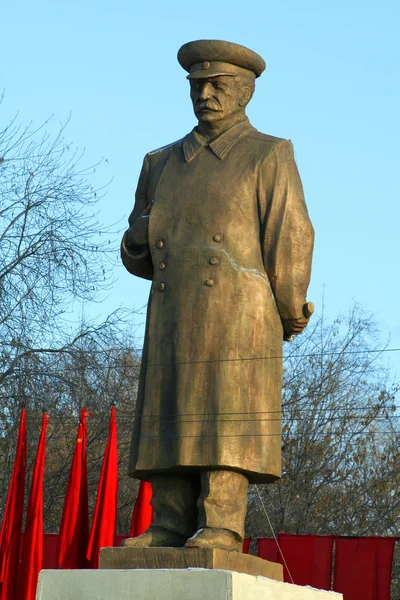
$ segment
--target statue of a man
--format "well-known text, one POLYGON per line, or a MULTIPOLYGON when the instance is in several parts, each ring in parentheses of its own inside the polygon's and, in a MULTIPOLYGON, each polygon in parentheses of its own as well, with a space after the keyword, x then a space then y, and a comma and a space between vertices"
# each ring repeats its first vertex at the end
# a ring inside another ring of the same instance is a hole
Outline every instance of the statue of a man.
POLYGON ((181 66, 189 72, 190 94, 198 124, 186 137, 145 156, 136 194, 136 200, 122 244, 122 261, 131 274, 152 280, 130 458, 130 476, 151 481, 153 489, 154 524, 141 536, 127 541, 125 545, 211 547, 240 551, 243 542, 248 483, 271 483, 281 476, 280 410, 283 339, 302 332, 309 320, 302 312, 310 276, 314 232, 309 219, 291 142, 258 132, 248 121, 245 110, 254 92, 255 80, 266 67, 261 56, 242 46, 224 41, 200 40, 184 44, 177 55, 181 66))

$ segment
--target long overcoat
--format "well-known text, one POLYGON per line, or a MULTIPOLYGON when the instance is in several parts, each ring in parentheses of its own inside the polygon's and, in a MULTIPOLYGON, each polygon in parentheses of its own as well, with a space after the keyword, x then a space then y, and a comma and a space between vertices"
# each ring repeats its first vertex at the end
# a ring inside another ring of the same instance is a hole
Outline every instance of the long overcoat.
POLYGON ((271 482, 280 476, 282 343, 283 339, 282 319, 301 318, 310 276, 313 236, 291 143, 259 132, 245 119, 209 143, 195 129, 182 140, 146 155, 137 188, 135 207, 129 219, 130 226, 151 207, 149 219, 149 245, 136 250, 128 249, 123 238, 122 259, 127 269, 135 275, 152 280, 130 458, 130 476, 146 479, 155 472, 183 473, 206 468, 226 468, 242 472, 253 482, 271 482))

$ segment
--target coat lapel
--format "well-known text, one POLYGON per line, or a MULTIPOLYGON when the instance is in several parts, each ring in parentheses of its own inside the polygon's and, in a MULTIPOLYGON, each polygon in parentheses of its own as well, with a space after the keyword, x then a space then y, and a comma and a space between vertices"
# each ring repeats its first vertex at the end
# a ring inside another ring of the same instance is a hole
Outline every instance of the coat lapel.
POLYGON ((185 160, 189 164, 201 151, 204 148, 208 146, 215 155, 222 161, 230 150, 243 135, 254 129, 247 118, 246 119, 229 128, 213 139, 209 141, 194 128, 182 141, 182 148, 185 160))

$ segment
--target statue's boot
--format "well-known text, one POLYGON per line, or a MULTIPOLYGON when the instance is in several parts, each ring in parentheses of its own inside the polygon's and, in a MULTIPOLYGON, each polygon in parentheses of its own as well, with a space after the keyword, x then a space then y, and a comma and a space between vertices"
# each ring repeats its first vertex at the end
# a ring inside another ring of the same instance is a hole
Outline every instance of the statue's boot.
POLYGON ((244 524, 247 507, 247 499, 248 481, 246 477, 234 471, 225 470, 203 471, 200 476, 201 491, 197 501, 198 515, 198 529, 187 541, 185 547, 217 548, 229 551, 241 552, 244 536, 244 524))
POLYGON ((158 526, 150 526, 150 528, 144 533, 137 537, 125 539, 121 544, 121 546, 128 547, 183 547, 187 538, 177 533, 158 526))
POLYGON ((196 501, 200 492, 200 482, 199 475, 194 476, 189 474, 184 476, 170 475, 157 475, 151 476, 152 492, 152 498, 151 502, 154 512, 153 523, 146 532, 135 538, 126 539, 122 544, 123 546, 138 547, 182 547, 188 538, 193 535, 197 527, 197 512, 196 501))
POLYGON ((228 551, 232 551, 241 552, 243 541, 239 539, 234 532, 224 529, 207 527, 198 530, 192 537, 187 540, 185 547, 212 548, 216 548, 228 551))

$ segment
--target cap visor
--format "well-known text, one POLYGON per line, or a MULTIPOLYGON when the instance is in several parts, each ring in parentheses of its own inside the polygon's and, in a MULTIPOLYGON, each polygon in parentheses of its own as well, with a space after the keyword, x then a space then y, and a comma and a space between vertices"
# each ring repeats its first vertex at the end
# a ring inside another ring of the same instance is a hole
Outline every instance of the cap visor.
POLYGON ((206 70, 202 69, 202 70, 195 71, 189 74, 186 78, 190 80, 195 79, 202 79, 215 77, 224 75, 234 77, 235 73, 223 71, 224 70, 214 69, 210 69, 206 70))

